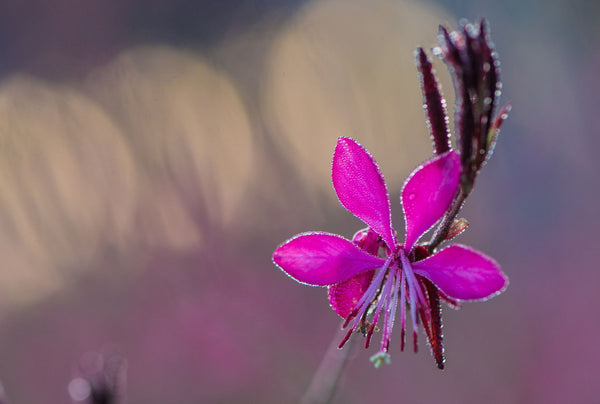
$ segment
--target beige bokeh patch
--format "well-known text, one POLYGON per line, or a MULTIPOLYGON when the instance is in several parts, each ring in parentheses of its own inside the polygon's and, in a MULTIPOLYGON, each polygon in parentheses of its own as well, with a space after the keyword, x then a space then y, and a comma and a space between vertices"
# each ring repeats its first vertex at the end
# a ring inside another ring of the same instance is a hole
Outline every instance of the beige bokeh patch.
MULTIPOLYGON (((381 0, 371 2, 356 0, 327 0, 308 3, 303 9, 299 10, 274 44, 266 62, 267 67, 262 101, 267 124, 282 151, 292 160, 302 176, 310 186, 318 185, 321 190, 330 190, 330 162, 336 139, 340 136, 352 137, 367 147, 381 165, 393 198, 397 197, 402 182, 415 165, 429 158, 432 150, 429 142, 418 77, 413 54, 417 46, 428 48, 436 43, 436 26, 449 18, 439 9, 418 2, 381 0)), ((438 68, 446 96, 452 96, 451 80, 444 68, 438 68)), ((441 62, 435 60, 435 66, 442 67, 441 62)))

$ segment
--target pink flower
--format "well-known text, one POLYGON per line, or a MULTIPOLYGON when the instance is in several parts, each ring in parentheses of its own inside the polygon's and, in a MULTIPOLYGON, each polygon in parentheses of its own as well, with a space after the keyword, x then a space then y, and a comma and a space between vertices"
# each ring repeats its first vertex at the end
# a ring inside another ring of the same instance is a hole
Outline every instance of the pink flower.
POLYGON ((461 171, 460 156, 454 151, 449 151, 429 160, 415 170, 404 183, 401 194, 406 230, 404 244, 400 244, 392 227, 390 201, 384 179, 375 161, 363 147, 351 139, 342 137, 338 139, 333 159, 332 174, 333 185, 341 204, 369 227, 356 233, 352 242, 338 235, 322 232, 302 233, 285 242, 274 251, 273 260, 283 271, 298 282, 316 286, 328 286, 328 296, 332 309, 346 320, 344 326, 352 324, 345 338, 340 344, 340 349, 355 330, 366 336, 367 348, 378 323, 382 333, 380 350, 372 359, 376 366, 389 361, 388 353, 396 312, 399 311, 401 334, 401 349, 403 349, 407 306, 411 316, 414 350, 417 350, 417 329, 420 318, 438 366, 442 369, 444 362, 441 329, 440 297, 452 305, 465 301, 486 300, 500 293, 506 288, 508 281, 497 262, 480 252, 464 245, 452 245, 430 254, 426 247, 417 245, 420 238, 440 220, 450 206, 458 190, 461 171))

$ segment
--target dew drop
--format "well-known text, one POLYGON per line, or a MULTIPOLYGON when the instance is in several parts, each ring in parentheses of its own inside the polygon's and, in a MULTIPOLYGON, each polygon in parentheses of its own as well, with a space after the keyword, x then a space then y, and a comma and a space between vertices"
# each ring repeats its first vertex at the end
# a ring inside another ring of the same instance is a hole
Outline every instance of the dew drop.
POLYGON ((414 201, 416 198, 416 194, 414 193, 410 193, 408 196, 408 200, 410 201, 414 201))

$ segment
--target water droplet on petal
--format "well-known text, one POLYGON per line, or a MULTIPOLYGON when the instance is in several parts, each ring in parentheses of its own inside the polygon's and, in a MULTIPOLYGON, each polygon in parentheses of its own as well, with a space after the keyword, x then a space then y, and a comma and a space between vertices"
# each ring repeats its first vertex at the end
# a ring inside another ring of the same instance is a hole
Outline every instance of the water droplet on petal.
POLYGON ((414 201, 416 198, 416 194, 414 193, 410 193, 408 196, 408 200, 410 201, 414 201))

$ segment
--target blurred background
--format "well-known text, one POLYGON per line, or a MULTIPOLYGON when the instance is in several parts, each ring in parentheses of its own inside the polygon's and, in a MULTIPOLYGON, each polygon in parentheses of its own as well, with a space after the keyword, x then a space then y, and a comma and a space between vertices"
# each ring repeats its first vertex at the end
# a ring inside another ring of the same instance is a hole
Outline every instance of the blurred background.
MULTIPOLYGON (((391 402, 424 403, 597 403, 600 321, 600 273, 598 265, 600 123, 597 118, 600 87, 600 3, 595 1, 355 0, 192 0, 58 1, 29 0, 0 2, 0 383, 8 403, 66 403, 87 398, 84 378, 106 369, 126 403, 294 403, 302 396, 341 320, 328 306, 325 289, 297 285, 270 262, 273 249, 292 235, 306 230, 325 230, 350 237, 362 224, 339 205, 330 184, 331 157, 337 136, 351 136, 366 146, 379 162, 390 189, 395 225, 403 228, 398 196, 404 177, 431 154, 413 51, 434 46, 439 23, 454 29, 459 19, 487 17, 502 64, 503 98, 514 105, 495 150, 462 214, 472 223, 460 240, 498 259, 512 282, 506 293, 484 304, 467 304, 459 311, 443 309, 447 370, 438 371, 421 335, 421 353, 400 352, 397 332, 390 366, 375 370, 367 360, 375 351, 354 350, 335 401, 340 403, 391 402)), ((454 96, 445 66, 435 63, 451 112, 454 96)))

